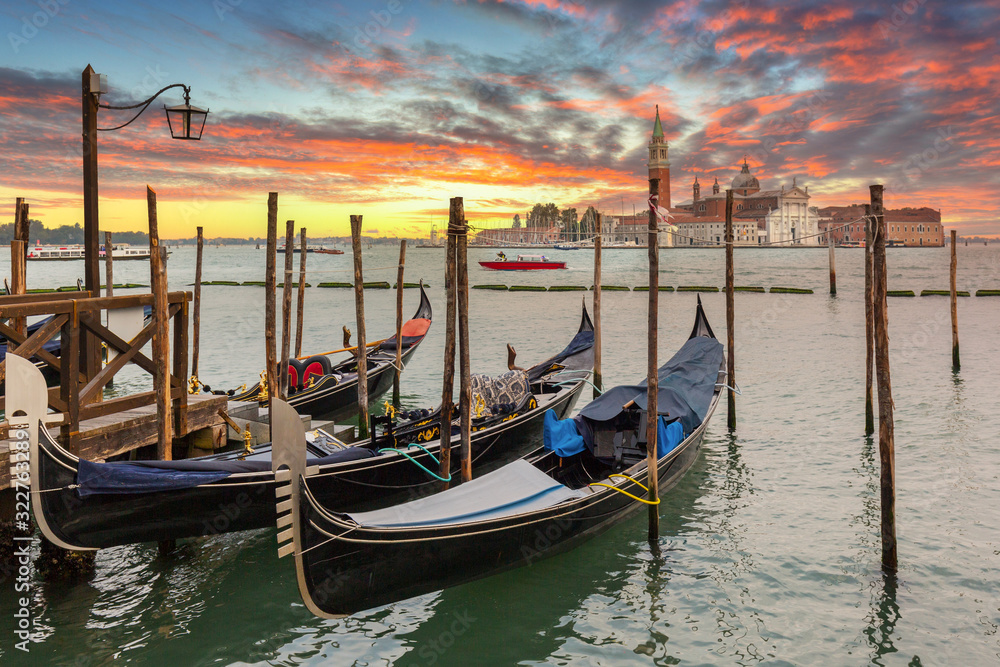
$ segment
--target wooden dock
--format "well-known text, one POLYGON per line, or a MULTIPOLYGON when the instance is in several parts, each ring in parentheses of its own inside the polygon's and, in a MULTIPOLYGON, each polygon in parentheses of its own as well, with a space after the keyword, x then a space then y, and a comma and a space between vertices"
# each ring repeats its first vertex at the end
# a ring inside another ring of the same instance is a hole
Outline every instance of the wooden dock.
MULTIPOLYGON (((80 421, 80 458, 95 461, 101 461, 146 446, 156 444, 158 437, 156 404, 123 411, 110 415, 80 421)), ((213 446, 218 449, 226 444, 227 427, 218 413, 220 409, 238 411, 248 404, 237 402, 230 403, 226 395, 189 395, 187 414, 187 433, 178 432, 178 437, 204 429, 212 429, 213 446)), ((9 441, 0 441, 0 488, 8 488, 10 484, 9 441)))

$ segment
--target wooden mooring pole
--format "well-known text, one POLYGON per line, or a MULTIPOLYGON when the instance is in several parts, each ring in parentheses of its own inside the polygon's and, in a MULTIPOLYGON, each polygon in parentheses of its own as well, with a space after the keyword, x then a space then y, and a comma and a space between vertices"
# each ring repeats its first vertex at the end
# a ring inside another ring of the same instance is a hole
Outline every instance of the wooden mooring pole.
POLYGON ((886 240, 886 228, 883 204, 883 185, 871 185, 870 189, 871 205, 875 228, 875 238, 873 250, 874 321, 875 358, 879 412, 879 452, 880 458, 882 567, 886 571, 895 572, 897 568, 897 549, 895 523, 895 481, 893 408, 890 376, 887 297, 886 240))
POLYGON ((105 295, 110 298, 114 296, 114 282, 112 240, 112 232, 104 232, 105 261, 105 295))
POLYGON ((301 356, 302 341, 304 328, 304 307, 306 280, 307 236, 306 229, 304 226, 300 231, 299 274, 297 297, 296 330, 295 345, 295 358, 301 356))
POLYGON ((828 228, 827 239, 828 243, 829 261, 830 287, 830 294, 835 297, 837 293, 835 259, 835 247, 833 241, 833 237, 828 228))
POLYGON ((286 225, 285 256, 283 279, 282 322, 281 356, 279 369, 280 387, 280 396, 281 400, 287 400, 289 388, 289 358, 291 346, 291 325, 292 282, 294 254, 294 244, 295 236, 293 220, 287 220, 286 225))
POLYGON ((865 263, 865 285, 864 289, 866 326, 866 384, 865 407, 865 436, 871 436, 874 432, 873 388, 874 354, 874 304, 873 267, 874 224, 871 212, 871 204, 865 204, 865 226, 866 242, 864 251, 865 263))
MULTIPOLYGON (((451 423, 453 418, 455 354, 455 325, 457 305, 456 282, 457 235, 452 232, 457 229, 464 217, 464 199, 453 197, 450 201, 449 220, 446 237, 445 287, 446 297, 446 317, 444 362, 440 430, 440 467, 439 476, 446 479, 450 478, 451 464, 451 423)), ((447 488, 448 482, 443 486, 447 488)))
POLYGON ((464 203, 463 214, 459 221, 460 224, 456 241, 457 297, 458 314, 460 382, 460 428, 461 482, 467 482, 472 479, 471 436, 471 418, 472 402, 470 357, 469 310, 469 294, 467 248, 467 238, 468 224, 464 217, 464 203))
MULTIPOLYGON (((28 203, 21 198, 16 198, 14 236, 10 246, 11 254, 11 275, 10 294, 25 294, 27 289, 26 284, 26 260, 29 243, 29 232, 28 203)), ((12 326, 20 335, 27 335, 27 321, 25 317, 19 317, 13 319, 12 326)), ((13 351, 14 347, 11 343, 8 351, 13 351)))
MULTIPOLYGON (((25 242, 15 239, 10 241, 11 263, 11 271, 10 294, 15 295, 22 295, 26 293, 26 260, 24 250, 25 242)), ((22 336, 27 334, 26 317, 13 318, 12 327, 22 336)), ((9 351, 14 351, 13 341, 9 341, 9 351)))
POLYGON ((366 341, 363 286, 361 233, 362 225, 362 215, 351 215, 350 220, 354 266, 354 282, 357 328, 357 355, 358 385, 359 437, 363 439, 369 437, 369 424, 366 341))
MULTIPOLYGON (((658 472, 657 437, 658 413, 657 409, 658 389, 658 321, 659 279, 658 228, 657 213, 651 205, 648 214, 648 296, 647 402, 646 436, 647 460, 648 514, 648 537, 650 541, 657 541, 659 534, 659 524, 658 503, 658 472)), ((649 179, 649 190, 651 201, 657 206, 659 190, 660 178, 649 179)))
POLYGON ((952 334, 952 353, 953 369, 956 371, 960 370, 961 365, 960 360, 957 309, 957 245, 956 240, 957 234, 954 228, 951 232, 951 251, 950 274, 950 295, 952 334))
POLYGON ((161 247, 158 236, 158 227, 156 193, 147 185, 147 201, 150 249, 151 284, 154 299, 153 314, 154 319, 153 356, 155 367, 154 382, 157 406, 158 422, 157 455, 159 460, 172 460, 172 402, 170 384, 167 285, 166 248, 161 247))
POLYGON ((197 232, 196 267, 193 302, 192 346, 193 350, 192 355, 192 376, 197 378, 199 371, 200 325, 201 290, 202 284, 203 249, 204 244, 203 227, 199 226, 197 232))
POLYGON ((594 387, 594 399, 603 392, 602 361, 601 356, 602 352, 601 347, 602 342, 601 333, 601 298, 602 290, 601 286, 602 254, 601 214, 596 212, 595 217, 596 234, 594 238, 594 282, 593 289, 594 361, 593 369, 594 387))
POLYGON ((265 291, 265 376, 268 392, 268 416, 270 425, 271 407, 271 399, 278 390, 278 384, 276 350, 276 306, 275 302, 276 280, 277 215, 278 192, 271 192, 268 198, 265 291))
POLYGON ((403 320, 402 308, 403 304, 404 275, 406 248, 406 240, 402 239, 400 243, 400 250, 396 286, 396 357, 393 382, 392 404, 397 410, 400 406, 400 380, 402 365, 402 338, 401 331, 403 320))
POLYGON ((727 327, 727 384, 728 426, 730 432, 736 428, 735 383, 735 337, 734 333, 735 321, 734 294, 734 257, 733 210, 734 198, 732 190, 727 190, 725 211, 726 273, 726 305, 727 327))

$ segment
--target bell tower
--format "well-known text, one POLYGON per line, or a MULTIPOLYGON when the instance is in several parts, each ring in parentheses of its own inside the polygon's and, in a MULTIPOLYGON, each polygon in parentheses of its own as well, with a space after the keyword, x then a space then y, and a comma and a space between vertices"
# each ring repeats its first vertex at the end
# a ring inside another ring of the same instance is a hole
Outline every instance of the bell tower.
POLYGON ((669 148, 664 136, 657 105, 654 126, 651 140, 649 146, 648 179, 660 179, 658 203, 660 207, 669 208, 671 204, 669 148))
POLYGON ((700 185, 696 176, 693 186, 693 202, 697 202, 700 198, 700 185))

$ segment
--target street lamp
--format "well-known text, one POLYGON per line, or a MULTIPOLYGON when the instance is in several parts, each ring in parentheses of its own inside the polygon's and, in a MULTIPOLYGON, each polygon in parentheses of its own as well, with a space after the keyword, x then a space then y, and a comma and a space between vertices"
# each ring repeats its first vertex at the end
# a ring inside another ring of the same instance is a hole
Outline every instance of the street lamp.
MULTIPOLYGON (((106 75, 97 74, 89 64, 82 73, 82 115, 85 275, 85 289, 95 294, 100 292, 97 132, 118 130, 134 122, 159 95, 168 90, 179 87, 184 88, 185 104, 170 108, 164 107, 172 137, 187 140, 200 140, 208 110, 190 106, 190 88, 183 84, 174 84, 161 89, 148 99, 135 105, 117 106, 100 103, 100 96, 108 91, 106 75), (97 115, 100 108, 115 110, 140 109, 129 121, 115 127, 97 128, 97 115)), ((100 367, 99 350, 93 336, 85 335, 81 337, 81 364, 84 375, 89 379, 95 376, 100 367)))
POLYGON ((164 106, 171 134, 174 139, 189 140, 200 140, 209 110, 196 107, 190 105, 190 88, 184 85, 185 104, 172 107, 164 106))

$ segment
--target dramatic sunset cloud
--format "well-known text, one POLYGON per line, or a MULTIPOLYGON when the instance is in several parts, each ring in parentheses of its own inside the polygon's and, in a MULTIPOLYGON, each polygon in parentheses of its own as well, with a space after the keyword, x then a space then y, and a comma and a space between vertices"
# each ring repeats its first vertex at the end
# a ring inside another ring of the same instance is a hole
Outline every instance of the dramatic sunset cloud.
MULTIPOLYGON (((470 220, 504 222, 542 201, 579 209, 645 206, 646 149, 657 104, 670 146, 673 203, 690 199, 692 181, 730 183, 745 155, 764 187, 807 183, 814 205, 855 203, 866 198, 868 183, 885 183, 890 207, 929 206, 941 210, 945 224, 967 234, 1000 234, 994 194, 1000 182, 1000 120, 995 91, 1000 88, 1000 7, 994 2, 889 2, 714 0, 475 0, 270 3, 259 0, 180 1, 161 3, 11 0, 0 9, 4 29, 0 55, 0 125, 5 167, 0 177, 0 215, 12 218, 14 197, 28 197, 33 217, 51 225, 82 223, 80 73, 88 63, 109 77, 110 91, 102 101, 120 106, 142 101, 173 82, 191 85, 193 104, 212 109, 202 142, 171 141, 161 107, 182 102, 176 90, 168 91, 129 127, 99 134, 101 226, 109 231, 145 228, 145 184, 157 189, 164 235, 186 238, 201 224, 210 236, 261 236, 269 191, 279 191, 279 216, 300 221, 316 235, 346 235, 350 213, 362 213, 381 234, 423 236, 446 220, 448 197, 463 196, 470 220)), ((130 120, 130 112, 101 110, 98 125, 110 128, 130 120)))

